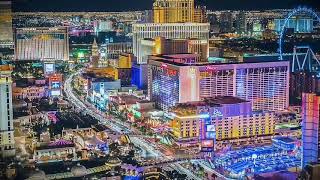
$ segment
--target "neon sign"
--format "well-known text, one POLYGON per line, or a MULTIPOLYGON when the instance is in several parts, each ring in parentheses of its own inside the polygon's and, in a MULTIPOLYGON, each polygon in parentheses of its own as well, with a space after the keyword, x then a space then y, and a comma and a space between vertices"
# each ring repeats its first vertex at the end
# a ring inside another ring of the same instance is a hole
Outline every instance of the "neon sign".
POLYGON ((212 116, 213 117, 222 117, 223 115, 221 111, 217 109, 214 109, 212 116))
POLYGON ((171 76, 176 76, 177 75, 177 71, 172 69, 169 69, 167 64, 162 63, 160 68, 162 72, 164 72, 166 75, 171 76))
POLYGON ((51 87, 53 88, 51 89, 56 89, 60 88, 60 82, 52 82, 51 87))
POLYGON ((177 71, 175 70, 167 69, 167 75, 169 76, 173 76, 177 75, 177 71))
POLYGON ((179 116, 175 114, 173 114, 173 116, 181 119, 185 119, 198 118, 203 119, 210 118, 210 115, 208 114, 192 115, 186 116, 179 116))
POLYGON ((206 66, 206 71, 213 72, 211 71, 216 71, 218 69, 216 67, 212 66, 206 66))
POLYGON ((162 63, 161 66, 163 68, 167 68, 169 66, 166 64, 162 63))

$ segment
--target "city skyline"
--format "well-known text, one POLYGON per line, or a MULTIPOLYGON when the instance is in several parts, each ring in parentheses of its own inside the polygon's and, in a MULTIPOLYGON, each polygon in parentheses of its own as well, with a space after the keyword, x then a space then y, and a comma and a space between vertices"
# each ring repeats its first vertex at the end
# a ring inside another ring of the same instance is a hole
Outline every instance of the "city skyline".
MULTIPOLYGON (((101 0, 93 0, 88 3, 84 0, 79 0, 75 3, 74 1, 70 1, 58 0, 54 1, 48 0, 13 0, 13 12, 22 12, 27 11, 34 12, 45 11, 68 12, 87 11, 92 12, 107 11, 127 11, 152 9, 153 0, 135 0, 136 3, 132 4, 130 0, 120 0, 121 3, 117 0, 99 1, 101 0)), ((259 0, 258 5, 255 0, 243 0, 236 2, 233 0, 195 0, 196 4, 203 5, 207 6, 207 9, 212 10, 257 10, 280 9, 292 9, 298 6, 309 6, 315 8, 319 10, 318 2, 315 0, 286 0, 282 1, 274 0, 259 0)))
POLYGON ((320 114, 320 17, 315 0, 161 0, 54 0, 22 0, 0 1, 0 179, 48 180, 53 179, 174 180, 258 179, 320 180, 320 114))

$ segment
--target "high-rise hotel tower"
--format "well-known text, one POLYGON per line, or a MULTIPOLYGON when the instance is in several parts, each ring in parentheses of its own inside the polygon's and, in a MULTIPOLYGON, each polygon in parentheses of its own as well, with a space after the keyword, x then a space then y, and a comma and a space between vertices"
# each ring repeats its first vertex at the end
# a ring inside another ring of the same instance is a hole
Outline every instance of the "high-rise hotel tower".
POLYGON ((12 24, 12 16, 11 5, 11 1, 0 1, 0 48, 3 47, 12 47, 13 43, 13 39, 12 24))
POLYGON ((18 60, 69 60, 69 53, 68 32, 67 27, 49 27, 51 28, 44 27, 36 28, 16 28, 15 49, 15 59, 18 60))
POLYGON ((12 82, 11 78, 12 66, 6 65, 0 65, 0 156, 3 157, 13 156, 15 154, 14 141, 13 116, 12 103, 12 82))
MULTIPOLYGON (((147 59, 148 55, 156 55, 154 54, 149 54, 141 48, 141 44, 146 40, 155 39, 159 37, 175 40, 189 40, 195 50, 196 49, 201 50, 201 61, 207 61, 209 49, 209 34, 210 24, 199 18, 200 17, 206 17, 198 14, 205 11, 198 11, 197 7, 195 8, 194 0, 155 0, 153 5, 154 23, 143 23, 133 24, 133 53, 136 58, 136 61, 133 65, 133 84, 134 84, 143 89, 147 87, 147 59)), ((192 50, 184 53, 199 53, 199 52, 192 50)))
POLYGON ((193 22, 194 16, 194 0, 157 0, 153 3, 154 19, 154 23, 178 23, 176 22, 182 23, 189 22, 193 22))

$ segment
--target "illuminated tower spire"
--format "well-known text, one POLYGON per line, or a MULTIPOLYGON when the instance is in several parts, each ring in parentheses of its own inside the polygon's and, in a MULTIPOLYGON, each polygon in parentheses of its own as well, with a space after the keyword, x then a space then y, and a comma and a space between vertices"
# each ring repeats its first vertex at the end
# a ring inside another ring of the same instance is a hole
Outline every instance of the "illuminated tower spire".
POLYGON ((97 67, 99 62, 99 48, 95 38, 94 39, 92 46, 91 62, 93 67, 97 67))
POLYGON ((99 50, 98 45, 95 38, 94 39, 92 46, 92 56, 99 56, 99 50))

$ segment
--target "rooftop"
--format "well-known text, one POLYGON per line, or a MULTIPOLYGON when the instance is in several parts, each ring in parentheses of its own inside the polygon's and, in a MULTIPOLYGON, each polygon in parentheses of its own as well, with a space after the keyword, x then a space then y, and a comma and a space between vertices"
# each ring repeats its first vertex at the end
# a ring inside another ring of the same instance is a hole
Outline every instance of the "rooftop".
POLYGON ((295 141, 295 140, 289 137, 274 137, 273 139, 285 142, 286 143, 294 143, 295 141))
POLYGON ((58 140, 45 145, 43 145, 39 147, 35 148, 38 150, 52 149, 63 148, 69 147, 73 147, 75 146, 73 142, 65 140, 61 139, 63 140, 58 140))
POLYGON ((111 82, 115 81, 113 78, 109 77, 98 77, 100 78, 95 78, 91 81, 94 82, 111 82))
POLYGON ((13 69, 14 68, 10 65, 6 65, 8 64, 4 65, 0 65, 0 71, 12 71, 13 69))
MULTIPOLYGON (((198 66, 219 65, 238 64, 249 64, 247 63, 253 64, 257 64, 262 62, 231 62, 225 61, 217 63, 218 62, 202 62, 192 61, 189 59, 194 58, 198 57, 193 54, 176 54, 174 55, 154 55, 150 56, 149 61, 154 61, 169 64, 177 66, 198 66)), ((276 59, 275 60, 271 60, 265 61, 262 63, 267 63, 267 62, 271 63, 272 62, 289 62, 284 60, 282 61, 280 61, 276 59)))
POLYGON ((115 96, 112 96, 112 98, 113 100, 118 102, 120 104, 136 104, 136 103, 141 101, 141 99, 135 96, 131 95, 119 95, 115 96))
POLYGON ((246 102, 250 102, 243 99, 237 97, 229 96, 216 96, 218 97, 206 98, 202 101, 195 101, 184 103, 178 104, 178 105, 186 107, 206 106, 210 106, 212 107, 216 106, 220 106, 224 104, 237 104, 246 102))
POLYGON ((226 104, 236 104, 250 102, 240 98, 231 96, 219 96, 211 98, 206 98, 202 101, 195 101, 184 103, 179 103, 170 110, 178 115, 193 115, 197 114, 196 109, 200 106, 219 107, 226 104))

